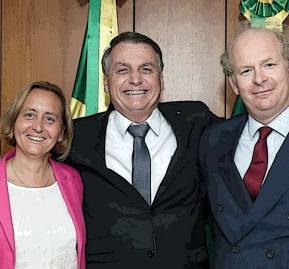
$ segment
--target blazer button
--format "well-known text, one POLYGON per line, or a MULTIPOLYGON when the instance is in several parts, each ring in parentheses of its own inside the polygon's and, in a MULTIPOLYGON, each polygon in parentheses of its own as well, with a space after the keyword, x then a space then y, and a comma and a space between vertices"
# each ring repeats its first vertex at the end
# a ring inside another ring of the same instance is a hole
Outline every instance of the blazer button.
POLYGON ((266 256, 268 259, 272 259, 274 256, 275 255, 274 250, 267 250, 266 255, 266 256))
POLYGON ((238 244, 237 244, 233 246, 232 251, 234 253, 238 253, 240 249, 240 245, 238 244))
POLYGON ((286 218, 287 216, 288 221, 289 219, 289 212, 288 212, 286 218))
POLYGON ((224 210, 224 206, 223 205, 219 203, 217 207, 219 212, 222 212, 224 210))
POLYGON ((176 111, 177 116, 178 115, 181 115, 181 111, 176 111))
POLYGON ((147 256, 151 258, 155 256, 156 256, 155 251, 156 250, 152 249, 147 251, 147 256))

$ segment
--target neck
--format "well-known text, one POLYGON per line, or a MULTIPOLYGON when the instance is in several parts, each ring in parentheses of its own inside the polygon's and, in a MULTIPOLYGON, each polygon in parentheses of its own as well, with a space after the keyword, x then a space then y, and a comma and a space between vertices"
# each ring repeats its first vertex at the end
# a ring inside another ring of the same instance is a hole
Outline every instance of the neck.
POLYGON ((26 187, 45 187, 49 185, 54 182, 53 174, 50 166, 48 161, 48 157, 43 159, 39 158, 27 158, 21 154, 17 154, 17 150, 15 156, 15 157, 8 161, 8 176, 9 180, 18 185, 26 187))
POLYGON ((271 115, 266 117, 266 115, 256 115, 250 114, 254 119, 264 125, 267 125, 279 116, 283 111, 278 114, 276 115, 271 115))
POLYGON ((123 113, 124 117, 125 117, 131 121, 135 123, 142 123, 146 121, 150 116, 152 114, 153 110, 145 113, 142 111, 136 111, 124 114, 123 113))
POLYGON ((48 154, 40 157, 39 156, 35 156, 28 154, 26 154, 16 146, 16 149, 14 158, 15 164, 19 165, 27 170, 35 172, 40 171, 44 168, 47 167, 49 156, 48 154))
POLYGON ((247 107, 248 112, 251 116, 252 117, 257 121, 264 125, 268 125, 270 123, 278 117, 289 107, 289 102, 287 106, 287 104, 283 106, 283 108, 278 111, 277 110, 273 111, 258 111, 258 113, 257 113, 253 111, 248 108, 247 107))

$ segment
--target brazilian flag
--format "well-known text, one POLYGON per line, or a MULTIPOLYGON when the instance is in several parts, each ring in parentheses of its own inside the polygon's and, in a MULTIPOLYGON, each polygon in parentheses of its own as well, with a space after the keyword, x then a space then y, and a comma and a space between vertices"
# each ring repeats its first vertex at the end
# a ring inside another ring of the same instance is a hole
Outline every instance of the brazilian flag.
POLYGON ((73 118, 88 116, 98 112, 105 111, 109 103, 108 96, 104 93, 103 82, 103 76, 101 68, 101 58, 105 49, 109 44, 112 38, 116 36, 118 32, 117 25, 117 21, 116 0, 91 0, 89 4, 89 12, 87 25, 78 67, 71 99, 70 104, 70 108, 73 118))

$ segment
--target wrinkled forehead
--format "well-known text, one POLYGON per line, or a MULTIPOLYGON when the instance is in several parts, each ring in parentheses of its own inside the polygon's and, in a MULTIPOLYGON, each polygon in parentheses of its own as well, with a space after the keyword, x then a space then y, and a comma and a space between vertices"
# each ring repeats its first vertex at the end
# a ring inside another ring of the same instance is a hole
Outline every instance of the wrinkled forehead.
POLYGON ((151 60, 157 61, 158 57, 157 53, 156 52, 152 46, 146 43, 142 43, 138 42, 139 43, 132 42, 126 41, 128 42, 121 42, 119 43, 112 49, 111 54, 111 62, 114 62, 120 60, 125 61, 126 59, 130 59, 139 57, 143 58, 147 58, 151 60))
POLYGON ((269 30, 263 29, 250 29, 245 31, 239 35, 237 37, 233 42, 229 51, 229 57, 232 64, 236 64, 236 61, 244 60, 249 59, 258 59, 267 58, 282 57, 283 47, 281 41, 277 37, 275 33, 269 30))

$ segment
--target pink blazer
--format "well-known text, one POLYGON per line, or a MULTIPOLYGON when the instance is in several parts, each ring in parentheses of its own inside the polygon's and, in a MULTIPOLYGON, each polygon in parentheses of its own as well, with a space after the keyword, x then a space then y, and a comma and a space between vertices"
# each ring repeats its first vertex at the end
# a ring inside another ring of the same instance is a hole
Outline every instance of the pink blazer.
MULTIPOLYGON (((52 167, 54 174, 70 214, 75 227, 77 239, 78 269, 85 269, 85 235, 86 233, 82 210, 83 187, 81 179, 78 172, 68 165, 54 161, 50 158, 50 163, 52 167)), ((9 151, 0 161, 0 268, 11 269, 15 269, 15 245, 13 227, 8 194, 6 167, 6 161, 15 155, 15 151, 9 151)))

